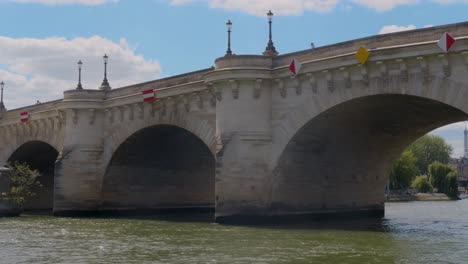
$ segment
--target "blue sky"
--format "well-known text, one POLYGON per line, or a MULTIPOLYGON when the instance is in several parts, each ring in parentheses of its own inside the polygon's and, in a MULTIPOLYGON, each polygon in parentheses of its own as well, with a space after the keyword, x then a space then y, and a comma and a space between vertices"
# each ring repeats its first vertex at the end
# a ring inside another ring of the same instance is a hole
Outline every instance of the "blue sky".
MULTIPOLYGON (((229 18, 233 22, 232 37, 232 51, 237 54, 261 54, 267 44, 268 32, 266 13, 270 8, 275 14, 273 21, 273 39, 277 49, 281 54, 309 48, 311 42, 319 46, 392 31, 461 22, 467 19, 468 1, 463 0, 305 0, 106 0, 0 0, 0 79, 6 83, 5 104, 9 109, 32 104, 38 100, 44 101, 60 98, 64 90, 73 89, 76 85, 76 62, 83 59, 83 86, 90 89, 97 88, 102 80, 102 55, 107 52, 110 56, 109 69, 109 82, 115 87, 170 76, 213 66, 214 59, 224 55, 226 48, 226 22, 229 18)), ((463 124, 454 124, 434 132, 448 140, 455 148, 454 156, 462 155, 463 124)))

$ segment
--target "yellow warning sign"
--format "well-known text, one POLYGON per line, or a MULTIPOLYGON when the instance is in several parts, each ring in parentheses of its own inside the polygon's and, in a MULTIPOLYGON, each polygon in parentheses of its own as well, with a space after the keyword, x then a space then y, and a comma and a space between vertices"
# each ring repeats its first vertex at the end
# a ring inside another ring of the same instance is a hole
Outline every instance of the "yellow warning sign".
POLYGON ((363 47, 361 46, 358 50, 356 54, 355 55, 356 59, 362 64, 365 64, 369 56, 369 52, 363 47))

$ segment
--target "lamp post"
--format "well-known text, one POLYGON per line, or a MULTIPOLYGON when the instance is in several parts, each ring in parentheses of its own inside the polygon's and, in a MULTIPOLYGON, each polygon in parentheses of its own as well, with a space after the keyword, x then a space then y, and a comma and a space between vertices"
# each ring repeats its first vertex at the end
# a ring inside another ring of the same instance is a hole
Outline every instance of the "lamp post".
POLYGON ((268 56, 274 56, 278 55, 278 53, 275 48, 272 39, 272 22, 273 14, 270 9, 268 13, 267 12, 267 17, 269 21, 269 41, 267 46, 264 52, 263 51, 263 55, 268 56))
POLYGON ((109 58, 106 53, 103 57, 104 63, 104 79, 101 85, 100 90, 106 90, 106 91, 111 89, 111 88, 107 79, 107 68, 108 58, 109 58))
POLYGON ((79 60, 77 64, 78 64, 78 68, 79 72, 78 77, 78 84, 76 88, 78 90, 82 90, 83 88, 81 82, 81 74, 82 64, 83 64, 81 60, 79 60))
POLYGON ((231 56, 232 54, 232 52, 230 46, 231 46, 230 39, 232 24, 232 23, 229 19, 228 22, 226 24, 228 31, 227 30, 228 34, 228 46, 225 56, 231 56))
POLYGON ((0 106, 0 110, 5 110, 5 108, 3 100, 3 95, 4 85, 5 85, 3 81, 0 84, 1 91, 0 106))

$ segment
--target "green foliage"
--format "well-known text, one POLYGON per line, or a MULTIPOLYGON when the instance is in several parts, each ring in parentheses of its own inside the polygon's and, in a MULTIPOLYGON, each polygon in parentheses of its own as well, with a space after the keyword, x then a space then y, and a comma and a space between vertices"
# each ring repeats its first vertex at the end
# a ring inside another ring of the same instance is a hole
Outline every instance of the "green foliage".
POLYGON ((410 150, 405 150, 400 157, 395 163, 392 169, 390 176, 390 189, 407 189, 410 185, 412 180, 416 175, 418 170, 416 164, 416 158, 410 150))
POLYGON ((435 162, 429 165, 428 169, 430 176, 430 183, 436 188, 437 188, 439 193, 446 193, 449 197, 456 198, 458 195, 458 186, 457 173, 452 169, 448 166, 439 162, 435 162))
POLYGON ((427 193, 432 191, 433 187, 429 181, 428 177, 425 175, 420 175, 422 176, 417 176, 413 181, 411 186, 419 192, 423 193, 427 193))
POLYGON ((400 157, 393 166, 390 176, 390 189, 404 189, 408 188, 413 178, 418 174, 429 175, 424 178, 421 175, 412 182, 411 186, 419 191, 423 190, 427 192, 432 190, 432 188, 437 188, 438 192, 445 193, 452 197, 456 197, 457 193, 457 179, 456 172, 446 165, 449 161, 452 151, 452 147, 448 144, 439 136, 428 134, 418 139, 403 152, 400 157))
POLYGON ((445 193, 450 197, 454 198, 458 197, 458 186, 457 173, 454 171, 452 171, 448 173, 445 180, 445 193))
POLYGON ((416 164, 418 168, 420 174, 428 174, 428 166, 435 161, 437 161, 444 164, 448 163, 453 149, 450 145, 446 143, 442 137, 428 134, 420 138, 413 143, 408 148, 414 155, 416 159, 416 164))
POLYGON ((438 192, 442 193, 446 193, 446 178, 449 173, 454 171, 450 168, 450 167, 437 161, 429 165, 428 167, 430 183, 434 186, 433 187, 438 189, 438 192))
POLYGON ((32 170, 27 164, 23 164, 16 162, 12 163, 14 164, 10 164, 13 170, 5 174, 10 183, 9 191, 2 196, 0 200, 6 201, 10 201, 20 205, 22 205, 29 199, 36 194, 32 191, 37 187, 41 187, 41 185, 37 179, 41 176, 40 172, 36 170, 32 170))

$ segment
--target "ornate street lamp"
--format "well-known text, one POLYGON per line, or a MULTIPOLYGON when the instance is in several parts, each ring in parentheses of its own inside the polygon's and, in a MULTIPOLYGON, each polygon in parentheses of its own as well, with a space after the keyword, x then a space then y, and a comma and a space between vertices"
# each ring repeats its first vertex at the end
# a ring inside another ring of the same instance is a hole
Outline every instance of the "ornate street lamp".
POLYGON ((272 22, 273 14, 270 9, 268 13, 267 12, 267 17, 269 21, 269 41, 267 46, 264 52, 263 51, 263 55, 268 56, 274 56, 278 55, 278 53, 275 48, 272 39, 272 22))
POLYGON ((230 39, 232 24, 232 23, 229 19, 228 22, 226 24, 228 31, 227 30, 228 34, 228 46, 225 56, 231 56, 232 54, 232 52, 230 46, 231 46, 230 39))
POLYGON ((80 90, 83 89, 81 82, 81 74, 82 64, 83 64, 81 60, 79 60, 77 64, 78 64, 79 75, 78 76, 78 84, 76 88, 76 89, 80 90))
POLYGON ((4 107, 3 96, 4 85, 5 85, 3 81, 0 84, 1 91, 0 106, 0 110, 6 110, 5 105, 4 107))
POLYGON ((109 58, 106 53, 103 57, 104 63, 104 79, 99 89, 101 90, 105 90, 106 91, 111 89, 111 88, 107 79, 107 68, 108 58, 109 58))

